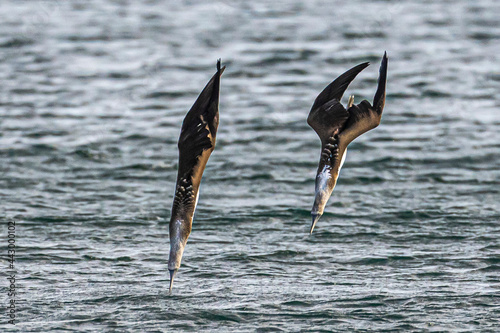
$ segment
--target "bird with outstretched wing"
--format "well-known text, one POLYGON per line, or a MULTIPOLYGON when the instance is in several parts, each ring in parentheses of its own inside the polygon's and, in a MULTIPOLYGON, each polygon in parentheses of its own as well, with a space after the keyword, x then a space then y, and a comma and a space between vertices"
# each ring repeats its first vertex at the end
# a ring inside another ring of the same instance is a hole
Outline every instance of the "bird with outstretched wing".
POLYGON ((385 52, 381 63, 377 90, 374 97, 373 104, 365 100, 355 106, 353 95, 349 98, 347 109, 342 105, 340 101, 346 89, 358 74, 370 64, 363 63, 352 68, 341 75, 325 88, 317 97, 308 116, 307 122, 317 133, 321 141, 321 154, 315 182, 315 199, 311 213, 312 217, 311 233, 324 211, 325 206, 337 182, 338 176, 345 159, 347 147, 353 140, 362 134, 378 126, 380 122, 385 103, 388 58, 385 52))
POLYGON ((221 67, 220 58, 217 63, 217 71, 205 87, 184 119, 178 143, 179 157, 178 174, 169 227, 170 249, 168 267, 170 274, 170 293, 172 289, 174 278, 180 266, 184 249, 191 231, 194 212, 197 204, 201 179, 206 165, 211 154, 215 147, 217 129, 219 122, 219 101, 220 79, 225 67, 221 67))

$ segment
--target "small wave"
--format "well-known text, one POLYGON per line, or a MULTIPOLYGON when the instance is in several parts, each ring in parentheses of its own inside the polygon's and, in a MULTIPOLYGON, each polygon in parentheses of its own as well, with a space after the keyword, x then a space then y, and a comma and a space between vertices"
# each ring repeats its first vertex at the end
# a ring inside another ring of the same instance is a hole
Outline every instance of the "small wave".
POLYGON ((32 39, 19 37, 8 37, 10 38, 6 38, 0 39, 0 48, 16 48, 34 44, 34 42, 32 39))

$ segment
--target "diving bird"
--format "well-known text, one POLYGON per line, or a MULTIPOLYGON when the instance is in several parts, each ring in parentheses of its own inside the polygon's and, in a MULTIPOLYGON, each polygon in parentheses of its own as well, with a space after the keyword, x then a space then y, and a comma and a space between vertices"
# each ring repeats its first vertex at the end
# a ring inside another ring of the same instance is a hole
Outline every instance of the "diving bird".
POLYGON ((340 170, 344 162, 348 145, 356 138, 362 134, 378 126, 380 122, 385 102, 388 58, 385 52, 381 62, 377 89, 372 104, 364 99, 360 104, 354 105, 354 95, 349 97, 347 109, 342 105, 340 101, 346 89, 358 74, 370 64, 362 63, 352 68, 341 75, 326 87, 317 97, 308 116, 307 122, 318 135, 321 141, 321 154, 315 182, 315 198, 311 213, 312 217, 312 222, 310 233, 312 233, 316 224, 322 215, 326 204, 337 182, 340 170))
POLYGON ((208 160, 215 146, 217 132, 219 121, 219 101, 220 79, 225 67, 221 67, 220 58, 217 62, 217 71, 202 91, 186 116, 183 122, 178 143, 179 155, 178 172, 175 193, 171 213, 171 217, 169 226, 170 248, 168 267, 170 275, 170 284, 169 291, 171 292, 175 276, 180 266, 183 253, 192 228, 193 215, 197 204, 201 179, 208 160))

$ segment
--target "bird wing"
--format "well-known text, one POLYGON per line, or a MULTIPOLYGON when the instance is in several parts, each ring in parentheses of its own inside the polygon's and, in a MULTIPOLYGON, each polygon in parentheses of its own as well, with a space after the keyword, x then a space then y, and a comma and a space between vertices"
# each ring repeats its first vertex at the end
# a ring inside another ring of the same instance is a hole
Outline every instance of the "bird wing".
POLYGON ((332 134, 335 130, 340 129, 348 118, 349 114, 340 102, 341 99, 345 91, 349 85, 359 73, 369 65, 369 63, 362 63, 350 69, 341 75, 326 87, 317 97, 312 107, 307 120, 308 124, 314 129, 322 141, 325 142, 332 134))
POLYGON ((183 122, 178 143, 179 153, 179 175, 184 175, 195 167, 198 163, 199 157, 207 150, 214 150, 215 142, 219 119, 218 109, 219 101, 220 77, 225 68, 220 66, 220 59, 217 63, 217 71, 205 87, 187 114, 183 122))
POLYGON ((360 104, 353 105, 346 111, 349 113, 349 117, 339 135, 340 142, 341 141, 345 147, 356 138, 362 134, 376 127, 380 124, 382 113, 385 104, 388 58, 385 52, 381 63, 377 90, 374 97, 373 106, 367 100, 363 100, 360 104))
POLYGON ((196 202, 196 198, 201 177, 209 157, 215 146, 216 135, 219 119, 218 108, 219 100, 220 78, 225 67, 220 67, 220 59, 217 63, 217 71, 202 91, 186 116, 183 122, 178 143, 179 153, 179 160, 177 181, 175 195, 172 210, 172 216, 178 214, 180 209, 193 213, 196 202))

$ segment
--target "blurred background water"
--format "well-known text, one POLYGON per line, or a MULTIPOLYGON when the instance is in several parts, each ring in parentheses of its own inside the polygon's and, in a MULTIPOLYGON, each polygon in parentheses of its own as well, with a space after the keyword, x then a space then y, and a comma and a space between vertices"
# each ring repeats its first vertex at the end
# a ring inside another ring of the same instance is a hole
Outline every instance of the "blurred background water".
MULTIPOLYGON (((7 325, 7 314, 1 320, 1 332, 35 332, 312 331, 496 332, 500 324, 500 170, 500 4, 495 0, 465 1, 273 1, 82 1, 7 1, 0 3, 0 201, 2 252, 6 253, 7 220, 17 220, 17 326, 7 325), (360 62, 370 61, 373 65, 360 74, 346 93, 371 100, 375 91, 380 59, 386 49, 389 56, 388 95, 381 126, 352 143, 337 187, 313 235, 308 234, 320 140, 305 121, 315 96, 335 77, 360 62), (212 74, 219 56, 227 67, 222 80, 218 143, 205 172, 193 229, 172 294, 168 296, 168 223, 176 176, 178 135, 182 119, 212 74)), ((7 281, 2 279, 0 300, 3 308, 8 307, 7 281)), ((6 271, 6 256, 0 263, 6 271)))

